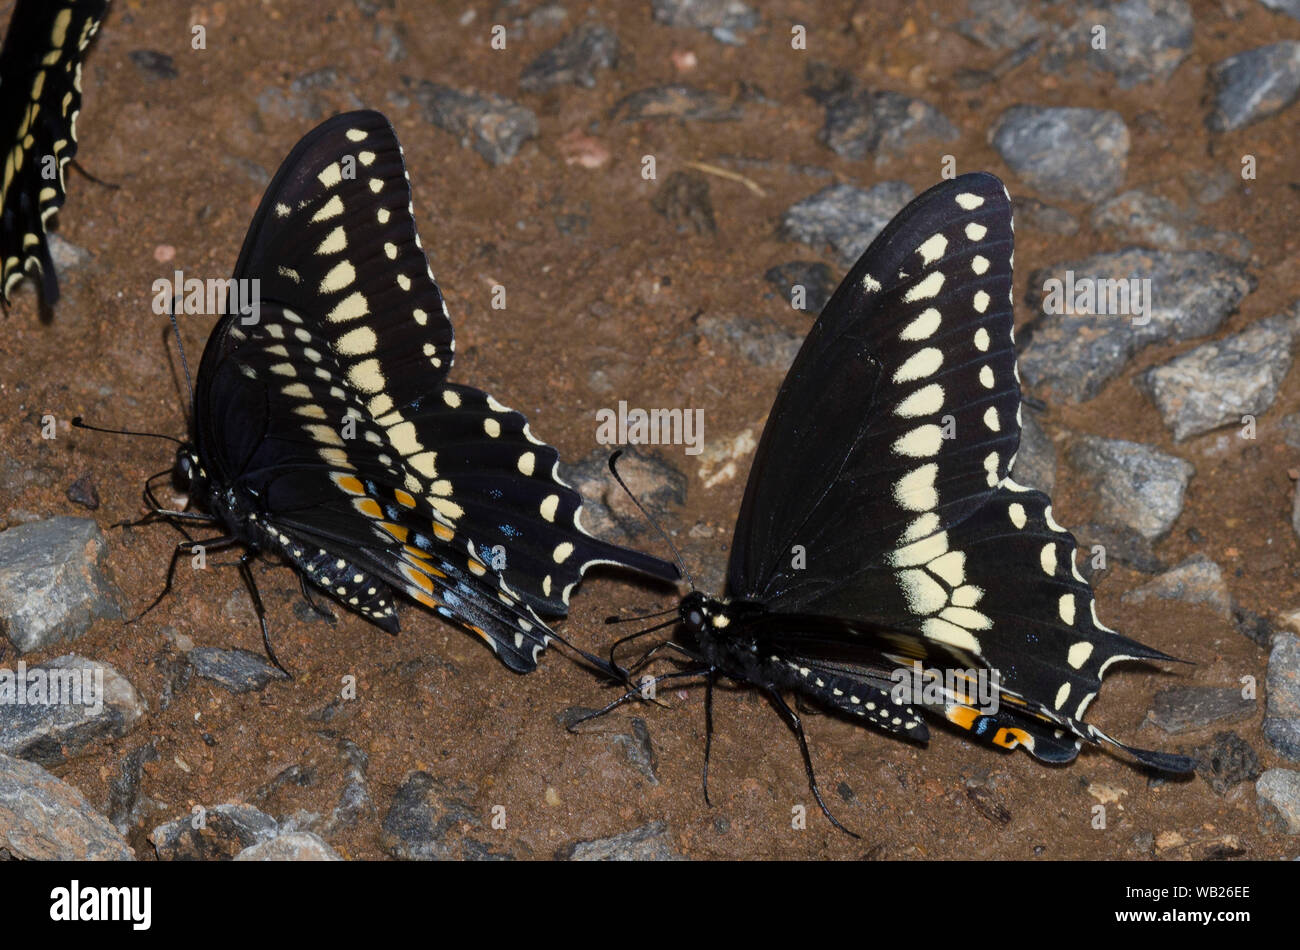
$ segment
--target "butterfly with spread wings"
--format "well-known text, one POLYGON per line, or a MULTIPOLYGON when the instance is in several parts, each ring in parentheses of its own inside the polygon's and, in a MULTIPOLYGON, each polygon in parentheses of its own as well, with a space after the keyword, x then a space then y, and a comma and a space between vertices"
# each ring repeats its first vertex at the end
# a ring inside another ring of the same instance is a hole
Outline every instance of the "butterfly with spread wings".
POLYGON ((49 249, 45 222, 61 208, 66 198, 65 167, 78 151, 76 127, 81 103, 82 57, 106 12, 108 0, 20 0, 15 6, 0 54, 0 147, 4 147, 3 177, 0 181, 0 298, 8 306, 12 289, 27 274, 40 276, 45 305, 57 303, 60 289, 49 249))
POLYGON ((1191 771, 1189 758, 1125 746, 1082 719, 1108 670, 1119 661, 1172 659, 1105 627, 1097 617, 1093 592, 1075 566, 1076 540, 1054 520, 1049 497, 1011 479, 1020 436, 1021 406, 1013 334, 1012 277, 1013 233, 1010 199, 998 178, 978 172, 944 182, 918 197, 899 213, 864 253, 816 320, 778 393, 753 461, 733 540, 724 599, 693 591, 679 603, 677 648, 693 662, 665 677, 706 677, 707 735, 712 733, 711 690, 718 676, 762 688, 797 734, 815 798, 834 823, 816 785, 801 721, 782 696, 788 690, 892 734, 927 740, 926 712, 1003 748, 1023 747, 1043 761, 1069 762, 1084 742, 1110 746, 1157 770, 1191 771), (996 704, 978 701, 976 680, 996 672, 996 704), (898 675, 918 662, 925 673, 925 689, 898 675))
MULTIPOLYGON (((286 559, 307 583, 391 633, 398 631, 398 593, 475 632, 512 671, 530 672, 553 634, 542 618, 567 614, 570 593, 593 564, 618 565, 669 581, 681 576, 673 564, 593 538, 580 525, 582 498, 557 475, 557 452, 532 434, 524 417, 480 390, 445 381, 454 359, 453 329, 414 224, 411 190, 401 148, 388 119, 375 111, 360 111, 334 116, 303 138, 280 167, 255 214, 235 269, 235 288, 257 285, 256 307, 230 307, 211 332, 197 375, 192 412, 192 444, 181 444, 172 475, 201 515, 226 533, 201 543, 208 549, 242 543, 248 549, 240 563, 249 582, 248 558, 262 551, 286 559)), ((266 622, 254 585, 250 584, 265 634, 266 622)))

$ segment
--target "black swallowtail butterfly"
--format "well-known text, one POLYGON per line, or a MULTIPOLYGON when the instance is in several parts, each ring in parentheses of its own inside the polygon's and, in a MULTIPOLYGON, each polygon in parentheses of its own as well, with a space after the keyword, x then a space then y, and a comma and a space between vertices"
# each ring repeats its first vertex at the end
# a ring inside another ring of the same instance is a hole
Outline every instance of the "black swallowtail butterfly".
POLYGON ((66 195, 64 168, 77 151, 76 125, 81 102, 82 56, 106 11, 108 0, 17 0, 0 54, 0 142, 5 150, 0 195, 0 295, 7 306, 13 286, 26 274, 39 273, 46 305, 56 303, 60 289, 47 243, 46 222, 63 205, 66 195))
POLYGON ((791 690, 831 709, 916 741, 929 738, 923 710, 1001 747, 1022 746, 1042 761, 1070 762, 1084 741, 1118 748, 1148 767, 1175 772, 1191 771, 1187 757, 1130 748, 1082 720, 1106 673, 1116 661, 1173 659, 1108 629, 1097 618, 1092 590, 1075 566, 1076 540, 1053 519, 1049 497, 1010 478, 1019 443, 1020 397, 1013 334, 1012 274, 1013 228, 1009 196, 997 177, 977 172, 946 181, 916 198, 876 237, 818 317, 779 391, 753 461, 730 552, 726 599, 690 592, 676 611, 683 635, 673 643, 693 661, 665 677, 705 677, 707 732, 711 737, 711 690, 720 675, 764 690, 797 734, 816 800, 835 824, 817 788, 801 723, 781 694, 791 690), (925 679, 933 688, 897 690, 908 679, 894 674, 918 661, 926 671, 998 672, 996 709, 977 702, 972 677, 925 679))
POLYGON ((391 633, 398 631, 395 590, 476 632, 513 671, 529 672, 553 634, 538 615, 565 615, 571 590, 593 564, 621 565, 670 581, 681 576, 673 564, 592 538, 579 523, 582 498, 558 478, 556 451, 533 436, 523 416, 479 390, 445 382, 455 352, 452 327, 416 230, 410 188, 400 145, 387 118, 371 110, 337 115, 303 137, 277 171, 252 221, 234 272, 234 282, 260 281, 256 322, 227 305, 204 350, 194 392, 191 444, 181 444, 173 472, 174 480, 225 534, 205 546, 247 545, 242 565, 248 582, 248 557, 264 551, 284 557, 307 581, 391 633))

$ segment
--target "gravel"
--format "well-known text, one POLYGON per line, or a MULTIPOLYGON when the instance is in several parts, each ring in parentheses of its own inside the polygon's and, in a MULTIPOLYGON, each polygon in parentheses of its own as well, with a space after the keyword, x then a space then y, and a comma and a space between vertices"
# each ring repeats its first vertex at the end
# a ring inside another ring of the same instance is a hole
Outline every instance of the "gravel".
POLYGON ((415 87, 412 93, 421 106, 425 119, 432 124, 460 138, 462 147, 471 147, 493 166, 500 166, 510 163, 524 143, 538 134, 538 122, 535 114, 529 109, 502 96, 470 90, 459 90, 443 84, 422 80, 415 87))
POLYGON ((619 42, 617 37, 609 28, 596 24, 584 24, 565 36, 558 44, 540 55, 525 68, 520 79, 520 88, 530 92, 538 92, 570 84, 592 89, 596 84, 596 71, 613 68, 618 64, 619 42))
POLYGON ((759 13, 741 0, 650 0, 655 21, 671 26, 695 29, 708 33, 721 42, 733 45, 743 44, 742 34, 754 30, 760 23, 759 13))
POLYGON ((990 133, 990 141, 1013 172, 1039 192, 1075 201, 1094 202, 1114 193, 1124 182, 1129 146, 1129 134, 1121 114, 1112 110, 1021 105, 1003 111, 990 133))
POLYGON ((134 851, 108 819, 94 808, 80 791, 50 774, 38 765, 0 753, 0 851, 26 860, 134 860, 134 851))
POLYGON ((271 663, 258 654, 243 649, 226 649, 214 647, 196 647, 185 654, 196 675, 215 682, 235 694, 259 691, 274 681, 286 678, 284 674, 271 663))
POLYGON ((781 236, 819 249, 828 246, 846 267, 851 266, 866 249, 871 241, 914 196, 912 188, 904 182, 886 181, 866 190, 847 184, 830 185, 789 207, 782 216, 780 228, 781 236))
POLYGON ((827 265, 818 261, 794 260, 771 268, 765 272, 764 279, 778 290, 782 298, 790 307, 815 316, 823 309, 837 287, 835 275, 827 265), (801 293, 801 300, 796 299, 796 293, 801 293))
POLYGON ((134 686, 112 666, 70 654, 28 668, 21 660, 14 669, 0 668, 0 751, 50 768, 80 755, 100 739, 121 737, 133 729, 148 710, 134 686))
POLYGON ((1139 378, 1140 386, 1152 399, 1177 442, 1228 425, 1241 426, 1245 415, 1258 416, 1271 408, 1292 361, 1291 351, 1296 324, 1290 315, 1280 314, 1256 323, 1239 333, 1203 344, 1145 372, 1139 378))
POLYGON ((716 233, 717 228, 710 193, 709 180, 702 174, 694 170, 686 171, 678 170, 671 173, 660 186, 651 201, 654 210, 671 222, 679 232, 693 232, 700 235, 716 233))
POLYGON ((274 818, 247 804, 227 803, 203 810, 201 814, 191 813, 154 828, 149 837, 160 860, 230 859, 248 847, 272 840, 279 832, 278 824, 274 818))
POLYGON ((1285 41, 1241 52, 1210 66, 1209 75, 1214 88, 1214 106, 1205 123, 1210 130, 1218 132, 1231 131, 1272 116, 1289 107, 1300 95, 1300 41, 1285 41))
POLYGON ((1038 313, 1024 333, 1019 366, 1029 386, 1049 389, 1059 397, 1076 403, 1095 397, 1110 380, 1121 373, 1129 360, 1151 343, 1185 340, 1215 332, 1257 283, 1239 262, 1205 251, 1155 251, 1133 248, 1062 263, 1030 273, 1028 284, 1028 305, 1038 313), (1140 291, 1145 314, 1130 294, 1128 308, 1134 313, 1108 312, 1120 308, 1097 305, 1109 289, 1125 286, 1140 291), (1070 303, 1072 285, 1076 303, 1082 288, 1091 286, 1097 296, 1092 312, 1067 312, 1058 302, 1070 303), (1115 283, 1150 280, 1150 284, 1115 283))
POLYGON ((715 92, 700 89, 687 84, 677 83, 641 89, 622 98, 611 108, 610 119, 626 122, 648 120, 676 119, 682 121, 728 121, 738 119, 741 113, 739 106, 715 92))
POLYGON ((579 842, 571 846, 565 855, 569 860, 580 861, 668 861, 680 859, 672 846, 666 823, 662 821, 655 821, 630 831, 610 837, 579 842))
POLYGON ((22 654, 81 637, 96 618, 121 619, 123 615, 118 603, 121 595, 105 574, 105 541, 95 521, 67 516, 17 526, 0 533, 0 630, 22 654))
POLYGON ((1140 587, 1125 593, 1121 598, 1125 603, 1142 604, 1152 599, 1177 600, 1191 604, 1206 604, 1226 620, 1230 618, 1232 606, 1230 594, 1219 565, 1203 554, 1198 553, 1140 587))
POLYGON ((1168 532, 1182 512, 1186 488, 1195 470, 1187 461, 1137 442, 1086 435, 1078 439, 1068 452, 1069 460, 1083 478, 1091 481, 1097 496, 1096 518, 1131 528, 1149 540, 1157 540, 1168 532))
POLYGON ((1263 730, 1266 739, 1280 755, 1292 761, 1300 761, 1300 637, 1285 632, 1275 635, 1268 662, 1266 678, 1267 704, 1263 730))
POLYGON ((1275 834, 1300 835, 1300 771, 1278 768, 1272 768, 1263 773, 1256 783, 1257 803, 1260 814, 1262 832, 1275 834))
POLYGON ((1156 694, 1147 718, 1166 732, 1176 735, 1200 730, 1212 725, 1242 721, 1251 717, 1256 709, 1255 701, 1243 698, 1241 688, 1196 687, 1198 686, 1166 688, 1156 694))

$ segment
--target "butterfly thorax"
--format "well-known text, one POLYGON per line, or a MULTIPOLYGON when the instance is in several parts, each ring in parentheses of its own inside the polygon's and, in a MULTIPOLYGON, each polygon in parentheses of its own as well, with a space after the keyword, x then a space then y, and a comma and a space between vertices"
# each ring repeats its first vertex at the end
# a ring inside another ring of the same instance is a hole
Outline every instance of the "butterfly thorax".
POLYGON ((717 598, 694 590, 684 598, 679 607, 679 616, 693 647, 710 666, 732 678, 749 682, 762 682, 769 678, 765 661, 768 657, 757 620, 763 608, 758 604, 717 598))

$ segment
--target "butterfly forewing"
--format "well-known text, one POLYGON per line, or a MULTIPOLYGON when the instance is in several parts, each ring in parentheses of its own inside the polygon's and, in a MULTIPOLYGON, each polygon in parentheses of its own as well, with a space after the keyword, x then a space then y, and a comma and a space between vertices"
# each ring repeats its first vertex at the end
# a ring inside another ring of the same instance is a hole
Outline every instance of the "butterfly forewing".
POLYGON ((959 521, 981 506, 1007 472, 1019 442, 1018 391, 1012 337, 1010 204, 1002 184, 991 175, 966 175, 927 191, 901 212, 869 248, 825 308, 801 350, 777 398, 756 457, 738 522, 730 572, 731 595, 764 601, 771 610, 849 616, 888 615, 899 595, 898 570, 949 553, 943 546, 943 525, 959 521), (793 492, 784 486, 812 480, 817 490, 793 492))
POLYGON ((5 148, 0 194, 0 254, 2 258, 0 290, 7 305, 12 288, 26 273, 40 274, 45 303, 52 304, 58 300, 58 284, 47 241, 46 222, 63 204, 66 196, 65 167, 77 152, 76 125, 81 103, 82 57, 105 13, 108 0, 18 0, 11 18, 0 57, 0 147, 5 148))

